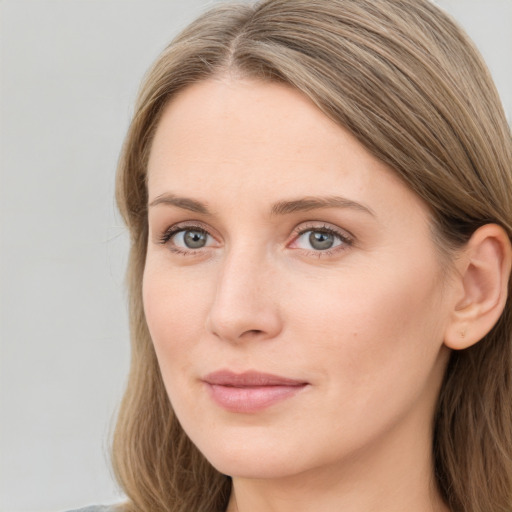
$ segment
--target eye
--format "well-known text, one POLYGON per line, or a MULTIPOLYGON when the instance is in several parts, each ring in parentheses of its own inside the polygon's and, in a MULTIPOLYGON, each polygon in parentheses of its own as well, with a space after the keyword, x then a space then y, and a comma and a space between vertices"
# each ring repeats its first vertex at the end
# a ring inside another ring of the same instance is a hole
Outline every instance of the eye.
POLYGON ((313 249, 318 250, 325 250, 330 249, 335 246, 341 243, 334 234, 325 232, 317 231, 310 231, 303 234, 300 238, 307 238, 307 242, 313 249))
POLYGON ((164 233, 160 239, 160 243, 168 246, 171 251, 179 253, 186 253, 191 252, 212 246, 215 242, 215 240, 204 228, 197 226, 181 226, 172 226, 164 233))
POLYGON ((320 226, 310 227, 299 226, 297 230, 297 236, 290 246, 291 248, 298 249, 320 253, 331 253, 333 250, 342 249, 353 244, 352 239, 347 235, 328 226, 318 227, 320 226))
POLYGON ((191 249, 199 249, 204 247, 207 245, 209 234, 201 230, 190 230, 181 230, 174 234, 171 238, 175 245, 186 248, 191 249))

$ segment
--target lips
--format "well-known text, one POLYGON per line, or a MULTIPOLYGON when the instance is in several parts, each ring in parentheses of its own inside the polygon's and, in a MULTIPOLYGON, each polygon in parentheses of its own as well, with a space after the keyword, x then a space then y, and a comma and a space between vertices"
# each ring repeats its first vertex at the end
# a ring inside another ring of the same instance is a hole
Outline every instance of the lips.
POLYGON ((264 409, 284 400, 291 398, 308 386, 307 382, 259 372, 252 371, 241 373, 236 373, 225 370, 221 370, 208 375, 203 379, 214 402, 230 412, 245 413, 253 413, 264 409))

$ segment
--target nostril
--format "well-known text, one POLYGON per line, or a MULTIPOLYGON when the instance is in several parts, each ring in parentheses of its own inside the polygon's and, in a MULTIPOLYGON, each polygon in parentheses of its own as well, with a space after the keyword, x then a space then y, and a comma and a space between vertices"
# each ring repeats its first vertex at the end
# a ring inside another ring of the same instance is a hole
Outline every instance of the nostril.
POLYGON ((248 330, 241 334, 243 335, 240 336, 249 335, 257 335, 263 333, 263 331, 261 330, 251 329, 253 330, 248 330))

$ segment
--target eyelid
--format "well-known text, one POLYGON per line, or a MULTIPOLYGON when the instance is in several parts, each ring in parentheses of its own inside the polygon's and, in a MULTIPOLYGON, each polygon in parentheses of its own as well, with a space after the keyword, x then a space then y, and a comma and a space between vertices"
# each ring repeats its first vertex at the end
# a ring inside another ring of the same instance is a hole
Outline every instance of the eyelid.
POLYGON ((315 231, 313 230, 331 232, 341 237, 341 238, 349 240, 353 242, 355 241, 355 236, 349 231, 334 224, 324 221, 309 221, 303 222, 297 225, 292 231, 297 235, 302 234, 307 231, 315 231))

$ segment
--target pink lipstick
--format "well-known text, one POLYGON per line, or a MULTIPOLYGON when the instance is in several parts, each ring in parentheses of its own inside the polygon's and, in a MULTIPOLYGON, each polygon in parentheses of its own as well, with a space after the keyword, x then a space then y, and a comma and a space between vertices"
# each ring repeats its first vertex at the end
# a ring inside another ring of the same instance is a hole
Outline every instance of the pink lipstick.
POLYGON ((270 374, 251 371, 240 373, 236 373, 226 370, 221 370, 207 375, 203 380, 207 386, 211 396, 216 403, 228 411, 240 413, 251 413, 256 412, 295 395, 307 386, 307 382, 286 378, 270 374))

